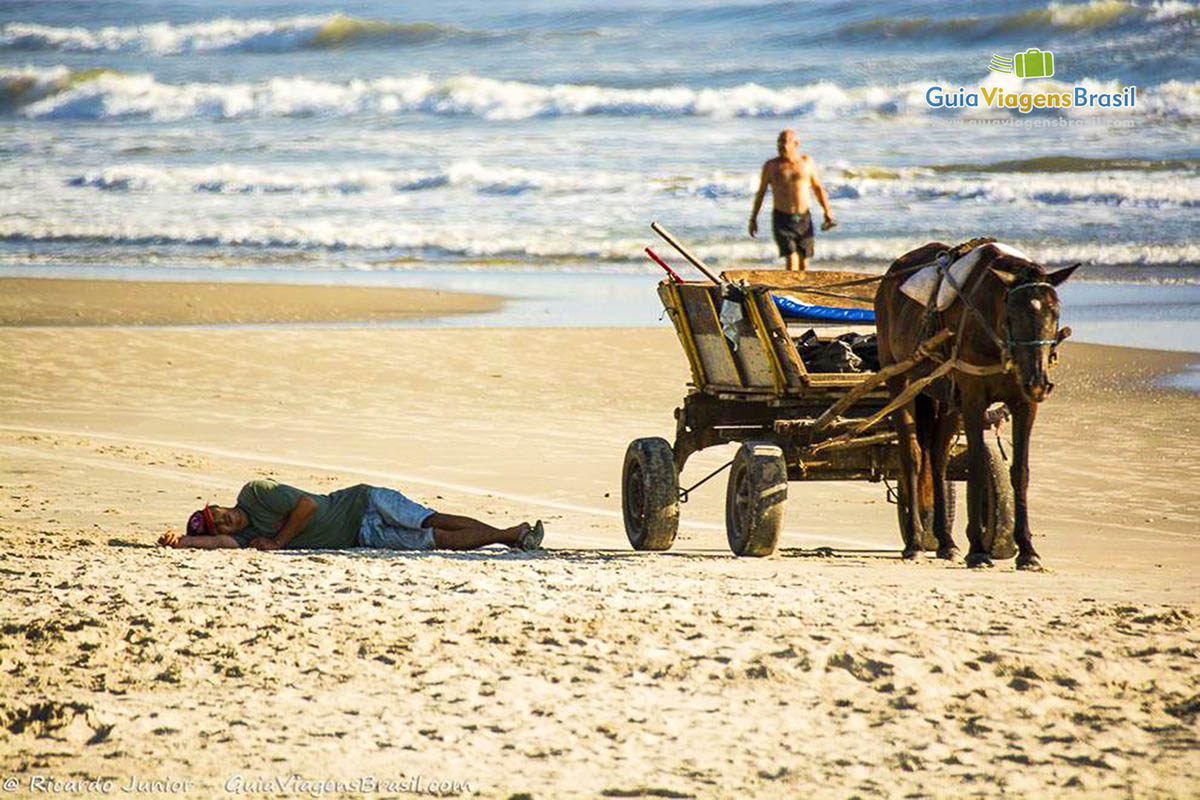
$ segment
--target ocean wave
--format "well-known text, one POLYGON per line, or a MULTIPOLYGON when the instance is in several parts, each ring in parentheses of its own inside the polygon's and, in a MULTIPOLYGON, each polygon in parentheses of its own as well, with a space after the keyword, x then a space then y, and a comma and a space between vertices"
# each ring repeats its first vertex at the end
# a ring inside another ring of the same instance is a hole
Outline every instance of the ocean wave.
MULTIPOLYGON (((426 226, 407 226, 390 221, 377 221, 349 227, 339 221, 310 220, 286 226, 275 220, 226 223, 154 223, 142 220, 107 222, 47 217, 34 220, 0 220, 0 242, 126 247, 248 248, 252 250, 320 251, 344 254, 355 251, 365 258, 398 259, 403 263, 509 260, 533 264, 646 264, 642 249, 648 242, 645 238, 607 236, 602 233, 558 233, 543 228, 481 227, 477 230, 432 230, 426 226)), ((1169 244, 1013 241, 1041 263, 1051 265, 1080 262, 1097 265, 1200 266, 1200 243, 1169 244)), ((818 261, 879 266, 926 242, 913 238, 846 238, 823 236, 818 251, 818 261)), ((775 263, 776 257, 770 241, 696 236, 690 243, 692 250, 722 270, 740 265, 775 263)))
MULTIPOLYGON (((441 169, 423 171, 344 167, 332 171, 319 168, 293 169, 225 164, 180 167, 122 165, 68 175, 66 186, 117 193, 292 194, 389 194, 455 189, 494 195, 553 194, 587 196, 621 193, 637 198, 649 191, 715 200, 751 198, 757 189, 757 176, 741 172, 659 176, 598 170, 552 171, 482 164, 464 159, 441 169)), ((1160 175, 1129 171, 1060 173, 1019 170, 1013 173, 981 170, 976 178, 955 174, 947 169, 971 165, 951 165, 929 168, 840 167, 828 170, 823 181, 831 197, 838 200, 886 199, 904 203, 948 200, 1042 205, 1087 204, 1145 208, 1200 207, 1200 172, 1181 170, 1166 181, 1160 175)))
POLYGON ((405 261, 427 261, 469 259, 521 259, 586 262, 643 261, 642 246, 637 241, 605 238, 602 234, 558 233, 549 230, 521 231, 508 226, 477 226, 468 230, 435 231, 426 226, 407 225, 393 221, 366 221, 350 227, 338 220, 314 219, 288 224, 277 221, 197 222, 186 223, 137 221, 113 222, 45 217, 36 221, 0 220, 0 242, 99 245, 130 247, 197 246, 340 252, 357 251, 405 257, 405 261))
MULTIPOLYGON (((123 74, 108 70, 73 72, 62 66, 46 69, 0 69, 0 105, 30 118, 99 120, 133 118, 172 120, 191 118, 236 119, 287 116, 335 116, 423 114, 474 117, 494 121, 588 115, 686 117, 806 117, 889 116, 931 113, 925 99, 928 82, 843 88, 829 81, 774 89, 751 83, 722 88, 673 87, 630 89, 578 84, 543 85, 465 75, 443 78, 422 75, 333 82, 300 77, 282 77, 255 83, 160 83, 151 74, 123 74)), ((1119 112, 1185 118, 1200 116, 1200 83, 1173 81, 1140 92, 1137 108, 1119 112)), ((1086 79, 1079 82, 1091 91, 1114 91, 1116 84, 1086 79)), ((1063 85, 1047 80, 1038 88, 1057 92, 1063 85)), ((1073 109, 1066 113, 1095 113, 1086 109, 1073 109)))
POLYGON ((877 37, 923 39, 933 36, 965 40, 1031 32, 1093 32, 1115 28, 1135 28, 1148 29, 1200 20, 1200 7, 1181 0, 1170 0, 1143 5, 1121 0, 1092 0, 1085 3, 1067 3, 1051 2, 1046 7, 1013 13, 957 17, 942 19, 930 17, 895 18, 876 18, 843 26, 839 32, 843 37, 852 39, 877 37))
POLYGON ((29 81, 31 72, 47 73, 48 91, 35 97, 19 93, 10 99, 9 106, 19 105, 22 115, 37 118, 87 119, 149 118, 163 120, 194 118, 236 119, 275 116, 348 116, 417 113, 505 120, 584 115, 754 117, 814 116, 827 117, 858 113, 896 113, 924 106, 925 83, 891 88, 872 86, 845 89, 828 82, 774 89, 751 83, 729 88, 672 88, 628 89, 578 84, 543 85, 465 75, 439 79, 427 75, 334 82, 298 77, 277 78, 257 83, 211 83, 161 84, 150 74, 126 75, 109 72, 80 79, 62 67, 47 70, 0 70, 0 82, 9 73, 21 72, 21 81, 29 81), (64 84, 53 83, 70 73, 64 84))
POLYGON ((467 39, 474 42, 508 37, 509 33, 468 30, 454 26, 424 22, 400 23, 337 15, 301 16, 275 20, 226 18, 180 25, 163 22, 132 26, 113 26, 95 29, 79 27, 59 27, 29 23, 11 22, 0 26, 0 50, 53 51, 99 53, 139 53, 159 55, 175 55, 225 51, 275 53, 312 48, 334 48, 356 46, 403 46, 435 43, 452 39, 467 39))
POLYGON ((462 188, 493 195, 517 195, 531 192, 592 194, 644 188, 644 183, 624 174, 597 171, 575 174, 482 164, 472 160, 455 161, 444 169, 426 171, 367 168, 341 168, 335 171, 316 169, 295 170, 227 164, 187 167, 163 167, 147 165, 122 165, 71 175, 64 181, 68 186, 120 193, 133 192, 153 192, 223 194, 375 194, 419 192, 445 188, 462 188))
POLYGON ((1065 173, 1131 171, 1153 172, 1164 171, 1200 171, 1200 159, 1148 159, 1132 157, 1108 158, 1097 158, 1057 155, 989 162, 969 162, 934 165, 928 168, 936 172, 969 173, 1065 173))
POLYGON ((1200 208, 1200 174, 1180 173, 1165 181, 1160 174, 1144 175, 1130 172, 1115 174, 1096 173, 1046 173, 992 174, 985 177, 960 177, 947 174, 927 174, 925 170, 901 170, 896 178, 869 178, 826 181, 832 197, 845 199, 884 198, 900 202, 953 200, 967 202, 1045 205, 1081 204, 1141 208, 1200 208))
MULTIPOLYGON (((1049 266, 1079 263, 1102 266, 1200 266, 1200 243, 1147 244, 1131 242, 1115 243, 1083 242, 1047 242, 1014 240, 1010 243, 1027 253, 1039 263, 1049 266)), ((817 250, 817 262, 836 262, 869 266, 884 264, 928 242, 930 238, 839 238, 827 236, 821 238, 817 250)), ((723 269, 742 263, 758 262, 775 264, 778 260, 772 248, 744 241, 697 243, 690 247, 702 258, 723 269)))
POLYGON ((104 68, 84 70, 71 70, 64 66, 58 66, 53 68, 43 69, 30 67, 20 68, 0 68, 0 111, 12 111, 28 106, 46 98, 56 95, 106 75, 120 75, 116 71, 104 68))

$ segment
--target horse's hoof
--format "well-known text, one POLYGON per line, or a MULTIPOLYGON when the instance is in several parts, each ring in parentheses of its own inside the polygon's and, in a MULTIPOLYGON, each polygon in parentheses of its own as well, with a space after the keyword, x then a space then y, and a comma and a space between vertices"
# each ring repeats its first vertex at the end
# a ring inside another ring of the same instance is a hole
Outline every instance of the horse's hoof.
POLYGON ((1029 555, 1019 554, 1016 563, 1017 570, 1036 571, 1043 571, 1043 567, 1037 555, 1029 555))
POLYGON ((954 546, 939 548, 936 555, 938 559, 954 561, 960 556, 960 550, 954 546))
POLYGON ((966 559, 967 566, 971 568, 989 568, 994 565, 989 555, 985 553, 969 553, 966 559))
POLYGON ((913 560, 917 559, 921 551, 917 548, 913 548, 911 549, 907 548, 902 551, 902 558, 905 560, 913 560))

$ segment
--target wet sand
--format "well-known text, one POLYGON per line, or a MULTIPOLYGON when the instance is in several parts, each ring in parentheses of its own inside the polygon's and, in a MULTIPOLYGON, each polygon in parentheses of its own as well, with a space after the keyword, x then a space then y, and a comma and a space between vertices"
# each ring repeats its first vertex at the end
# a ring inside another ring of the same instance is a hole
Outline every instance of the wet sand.
MULTIPOLYGON (((1199 792, 1200 640, 1200 397, 1158 385, 1194 356, 1066 343, 1053 397, 1042 408, 1034 443, 1032 517, 1046 572, 976 571, 930 559, 905 564, 893 555, 810 558, 797 549, 821 545, 899 549, 894 510, 878 483, 792 483, 782 552, 766 560, 731 558, 722 533, 723 481, 706 484, 683 509, 684 528, 670 554, 631 553, 620 525, 619 475, 626 442, 638 436, 669 436, 687 378, 684 358, 670 329, 203 330, 10 327, 0 330, 0 571, 5 589, 0 660, 0 773, 20 778, 86 776, 186 782, 188 797, 227 795, 255 780, 290 780, 295 796, 299 780, 458 781, 460 795, 707 797, 1191 796, 1199 792), (262 475, 320 491, 361 481, 394 486, 436 508, 503 521, 546 520, 546 552, 469 554, 200 552, 155 549, 154 539, 204 501, 231 501, 242 482, 262 475)), ((729 458, 727 449, 696 455, 682 479, 692 483, 729 458)), ((356 796, 345 784, 323 796, 356 796)))

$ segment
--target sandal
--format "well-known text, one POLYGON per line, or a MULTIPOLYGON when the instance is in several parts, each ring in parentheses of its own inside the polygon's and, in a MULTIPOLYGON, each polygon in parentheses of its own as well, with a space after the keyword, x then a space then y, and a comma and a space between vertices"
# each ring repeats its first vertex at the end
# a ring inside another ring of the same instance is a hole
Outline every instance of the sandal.
POLYGON ((525 552, 541 549, 542 542, 544 537, 544 526, 541 520, 537 520, 534 525, 522 534, 518 541, 518 548, 525 552))

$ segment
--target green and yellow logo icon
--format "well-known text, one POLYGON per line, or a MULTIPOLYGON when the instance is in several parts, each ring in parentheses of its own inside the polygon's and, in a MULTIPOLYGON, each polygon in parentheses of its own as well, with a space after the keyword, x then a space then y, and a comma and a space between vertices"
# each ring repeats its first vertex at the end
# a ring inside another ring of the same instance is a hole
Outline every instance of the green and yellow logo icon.
POLYGON ((1052 52, 1031 48, 1023 53, 1017 53, 1011 58, 993 54, 989 66, 989 70, 1005 73, 1014 74, 1018 77, 1027 79, 1042 78, 1047 78, 1054 75, 1054 58, 1052 52))

